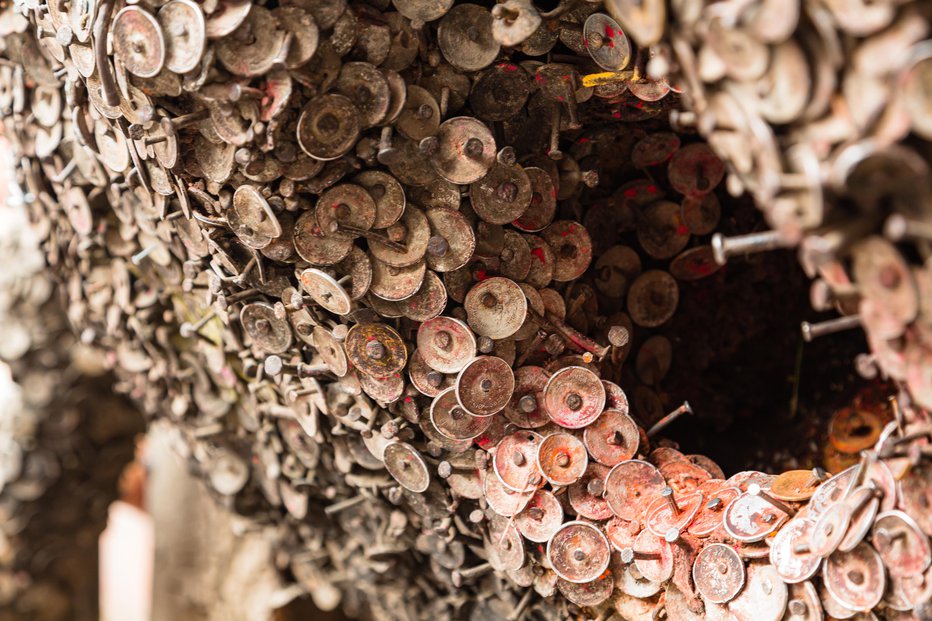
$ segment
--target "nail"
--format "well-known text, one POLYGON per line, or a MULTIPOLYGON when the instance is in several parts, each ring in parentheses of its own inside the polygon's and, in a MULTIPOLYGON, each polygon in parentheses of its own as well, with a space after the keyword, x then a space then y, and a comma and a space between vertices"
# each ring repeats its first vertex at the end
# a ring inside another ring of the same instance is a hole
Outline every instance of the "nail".
POLYGON ((662 489, 661 493, 661 497, 665 499, 667 505, 671 510, 674 516, 678 516, 680 513, 680 509, 677 504, 673 495, 673 491, 671 487, 667 486, 662 489))
POLYGON ((329 374, 329 368, 322 364, 316 365, 310 365, 300 362, 296 365, 292 364, 284 363, 281 357, 277 355, 270 355, 264 361, 263 365, 266 375, 274 377, 283 373, 287 373, 300 378, 318 377, 329 374))
POLYGON ((906 238, 926 240, 932 240, 932 224, 921 221, 910 219, 900 214, 893 214, 889 216, 884 225, 884 235, 892 241, 900 241, 906 238))
POLYGON ((633 550, 634 549, 629 547, 621 550, 620 555, 621 559, 624 564, 629 564, 636 560, 657 560, 661 558, 660 553, 654 552, 641 552, 633 550))
POLYGON ((453 570, 451 576, 453 584, 456 588, 462 586, 463 580, 477 577, 490 572, 492 568, 491 564, 486 562, 473 567, 461 570, 453 570))
POLYGON ((363 495, 357 495, 357 496, 329 505, 324 510, 326 515, 332 515, 362 503, 367 500, 367 497, 363 495))
POLYGON ((813 324, 808 322, 802 322, 800 326, 804 341, 809 342, 818 337, 862 326, 861 315, 851 315, 836 318, 813 324))
POLYGON ((137 266, 141 264, 141 262, 157 249, 157 245, 153 244, 133 255, 131 258, 132 263, 137 266))
POLYGON ((664 429, 678 418, 684 414, 692 414, 693 410, 687 400, 682 405, 675 409, 655 423, 646 433, 647 437, 651 438, 664 429))
POLYGON ((559 138, 561 114, 561 110, 559 105, 554 105, 551 116, 551 126, 550 143, 548 153, 549 158, 557 161, 563 159, 563 154, 559 148, 559 138))
POLYGON ((389 165, 397 161, 399 154, 398 150, 392 147, 392 126, 384 126, 381 130, 379 145, 379 150, 377 156, 378 162, 384 165, 389 165))
POLYGON ((715 262, 723 266, 730 256, 738 254, 751 254, 790 246, 777 230, 769 231, 731 237, 726 237, 719 233, 713 234, 712 245, 715 262))
POLYGON ((759 484, 755 483, 751 483, 748 487, 748 493, 753 496, 758 496, 775 508, 789 515, 793 515, 796 511, 786 504, 763 491, 759 484))
POLYGON ((185 338, 190 338, 208 322, 216 316, 216 311, 211 311, 192 324, 187 322, 182 323, 180 327, 180 335, 185 338))

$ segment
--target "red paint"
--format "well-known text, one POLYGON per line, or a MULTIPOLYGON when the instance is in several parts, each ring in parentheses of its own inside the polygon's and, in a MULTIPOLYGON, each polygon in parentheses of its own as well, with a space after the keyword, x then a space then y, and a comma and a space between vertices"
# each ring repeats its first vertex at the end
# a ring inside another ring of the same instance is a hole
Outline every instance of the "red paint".
POLYGON ((538 259, 541 263, 546 264, 546 260, 544 252, 542 248, 538 247, 531 250, 531 254, 538 259))
POLYGON ((635 198, 637 195, 637 190, 634 188, 628 188, 623 191, 623 194, 625 198, 635 198))
POLYGON ((478 281, 482 281, 488 278, 487 273, 485 270, 477 270, 475 274, 478 281))
POLYGON ((680 224, 677 228, 677 234, 680 235, 687 235, 689 234, 689 230, 684 224, 680 224))
POLYGON ((646 189, 648 193, 653 194, 658 193, 659 191, 658 187, 652 184, 648 185, 646 189))
POLYGON ((408 403, 412 402, 412 398, 410 396, 406 396, 404 402, 406 403, 408 403))
POLYGON ((621 118, 621 114, 620 111, 617 110, 612 113, 613 118, 619 119, 621 118))
POLYGON ((590 140, 590 139, 586 137, 580 137, 577 141, 578 144, 585 144, 591 141, 590 140))

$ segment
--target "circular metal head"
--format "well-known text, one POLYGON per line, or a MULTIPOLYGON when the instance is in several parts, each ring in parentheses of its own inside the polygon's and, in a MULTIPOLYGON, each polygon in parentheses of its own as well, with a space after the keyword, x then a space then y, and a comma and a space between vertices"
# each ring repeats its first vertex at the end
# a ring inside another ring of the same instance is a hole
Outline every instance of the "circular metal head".
POLYGON ((292 332, 287 319, 279 318, 272 307, 266 304, 258 303, 244 305, 240 313, 240 320, 246 333, 252 341, 254 347, 266 353, 275 354, 282 353, 288 350, 292 342, 292 332))
POLYGON ((458 402, 466 410, 476 416, 491 416, 502 410, 508 403, 512 396, 515 386, 514 373, 507 362, 495 356, 479 356, 471 360, 460 370, 456 380, 455 389, 458 402))
POLYGON ((557 588, 566 599, 578 606, 588 607, 597 606, 607 601, 612 595, 614 588, 614 579, 611 573, 607 573, 595 580, 585 583, 574 583, 561 579, 557 580, 557 588))
POLYGON ((165 35, 166 51, 165 68, 179 74, 191 72, 199 65, 206 49, 206 25, 203 11, 198 5, 190 0, 170 0, 159 9, 157 17, 165 35))
POLYGON ((636 455, 640 441, 640 433, 636 423, 626 412, 615 409, 608 409, 603 412, 598 419, 586 427, 584 433, 584 441, 592 458, 604 465, 611 466, 630 459, 636 455))
POLYGON ((515 525, 520 533, 531 542, 542 543, 547 542, 562 525, 564 513, 562 505, 553 493, 545 490, 537 490, 532 497, 525 508, 515 518, 515 525))
POLYGON ((744 586, 746 575, 744 562, 733 547, 720 543, 716 543, 705 546, 693 562, 692 571, 692 576, 698 591, 706 601, 718 604, 723 604, 733 599, 744 586))
POLYGON ((602 13, 593 13, 586 20, 583 27, 584 44, 593 60, 601 67, 607 71, 617 72, 625 68, 631 62, 631 44, 619 24, 609 16, 602 13))
POLYGON ((531 88, 530 77, 522 67, 509 62, 500 62, 480 73, 469 95, 470 108, 477 117, 488 122, 505 121, 519 114, 526 104, 531 88))
POLYGON ((698 490, 702 484, 710 479, 711 475, 703 469, 693 464, 687 460, 684 459, 676 462, 661 464, 660 470, 667 483, 678 495, 691 493, 698 490))
POLYGON ((479 282, 469 290, 464 301, 468 324, 477 334, 496 339, 504 339, 515 333, 523 325, 527 312, 527 300, 520 286, 513 281, 502 277, 491 277, 479 282))
POLYGON ((837 602, 846 608, 857 611, 868 611, 876 607, 882 599, 886 584, 886 577, 882 558, 872 547, 864 542, 849 552, 836 552, 827 558, 824 565, 822 578, 827 590, 837 602))
MULTIPOLYGON (((441 116, 438 102, 428 90, 419 86, 409 84, 406 89, 404 106, 398 116, 395 126, 401 135, 408 138, 416 144, 425 139, 436 135, 440 126, 441 116)), ((424 144, 428 145, 427 151, 421 151, 425 156, 429 155, 434 141, 430 140, 424 144)), ((418 146, 414 147, 420 150, 418 146)))
POLYGON ((607 570, 610 561, 611 551, 607 538, 597 527, 587 522, 573 521, 564 524, 547 543, 547 557, 555 573, 562 579, 572 583, 587 583, 597 579, 607 570))
POLYGON ((606 520, 612 516, 612 512, 604 496, 606 481, 609 469, 601 464, 590 462, 583 476, 575 483, 569 487, 568 498, 571 506, 578 516, 595 520, 606 520))
POLYGON ((454 440, 463 440, 472 439, 480 435, 488 429, 492 422, 492 417, 483 417, 475 416, 464 410, 456 400, 455 388, 451 387, 440 393, 432 402, 430 408, 430 420, 439 433, 454 440))
POLYGON ((637 231, 638 240, 641 246, 647 254, 656 259, 669 259, 682 251, 689 242, 690 234, 682 219, 680 206, 672 201, 661 200, 653 203, 644 209, 640 218, 637 231))
POLYGON ((577 222, 566 220, 554 222, 540 234, 553 251, 554 265, 552 279, 560 282, 565 282, 577 279, 586 271, 592 259, 592 241, 585 227, 577 222))
POLYGON ((354 324, 347 334, 343 344, 347 356, 354 366, 363 373, 378 378, 384 378, 400 372, 404 367, 407 361, 407 353, 403 339, 395 330, 383 323, 354 324))
POLYGON ((783 621, 821 621, 824 617, 822 607, 817 591, 811 581, 805 581, 797 584, 789 584, 788 589, 788 597, 787 610, 783 621))
POLYGON ((366 62, 348 62, 343 64, 334 87, 337 92, 349 98, 360 112, 360 126, 364 129, 372 127, 381 123, 388 113, 391 95, 388 83, 382 72, 371 64, 366 62))
POLYGON ((512 522, 501 518, 490 520, 488 536, 485 547, 490 564, 498 571, 517 571, 525 564, 525 554, 524 541, 512 522))
POLYGON ((891 577, 903 578, 922 574, 932 564, 932 553, 928 539, 909 515, 899 510, 894 510, 877 515, 871 531, 871 537, 874 547, 880 555, 891 577))
POLYGON ((398 267, 406 267, 422 261, 428 248, 428 243, 431 235, 429 223, 423 211, 408 203, 400 221, 388 228, 386 232, 391 240, 405 245, 403 250, 393 247, 375 239, 371 240, 369 244, 370 253, 381 262, 398 267))
MULTIPOLYGON (((404 267, 398 267, 374 258, 371 262, 372 270, 372 280, 369 291, 374 297, 393 302, 398 302, 414 295, 419 291, 423 284, 427 270, 425 261, 420 261, 404 267)), ((403 315, 400 308, 395 306, 396 317, 403 315)))
POLYGON ((211 456, 207 466, 208 476, 212 487, 219 493, 226 496, 233 496, 243 489, 250 477, 250 471, 248 463, 233 452, 227 450, 223 450, 211 456))
POLYGON ((463 267, 472 257, 476 247, 476 237, 472 227, 463 215, 455 209, 444 207, 436 207, 426 211, 426 215, 430 228, 431 238, 428 243, 427 252, 427 261, 430 269, 439 272, 449 272, 463 267))
POLYGON ((521 166, 516 164, 507 166, 494 161, 485 176, 470 185, 470 203, 473 209, 481 219, 492 224, 503 225, 519 219, 529 206, 532 196, 530 179, 521 166))
MULTIPOLYGON (((494 19, 492 26, 492 37, 503 46, 510 47, 526 44, 533 35, 542 25, 542 20, 539 14, 532 4, 523 0, 507 0, 500 4, 501 8, 493 7, 492 12, 494 19)), ((525 49, 525 54, 536 55, 534 49, 525 49)))
POLYGON ((721 217, 721 204, 716 194, 710 193, 697 197, 685 197, 681 203, 682 220, 688 231, 694 235, 706 235, 712 233, 717 227, 721 217))
POLYGON ((222 38, 214 44, 215 56, 227 70, 235 75, 247 77, 255 77, 267 74, 274 66, 279 57, 285 42, 285 30, 280 27, 276 19, 269 10, 262 6, 253 6, 237 29, 229 36, 222 38))
POLYGON ((564 368, 552 374, 543 391, 544 407, 547 414, 554 422, 563 427, 573 429, 580 429, 594 422, 602 414, 606 398, 605 389, 597 375, 584 367, 573 366, 564 368))
POLYGON ((698 246, 684 251, 671 261, 669 268, 670 273, 678 280, 688 282, 697 280, 713 274, 722 267, 714 258, 714 252, 711 246, 698 246))
POLYGON ((852 249, 853 259, 852 268, 853 276, 864 298, 875 301, 892 314, 902 327, 909 323, 916 317, 919 306, 918 290, 906 260, 892 243, 880 237, 875 236, 861 242, 852 249))
POLYGON ((746 569, 747 575, 744 589, 728 604, 728 608, 738 621, 781 621, 785 614, 788 596, 787 588, 773 567, 767 564, 759 563, 752 563, 746 569))
POLYGON ((376 214, 371 229, 385 229, 399 221, 405 210, 406 202, 405 190, 397 179, 384 171, 369 169, 360 173, 353 178, 353 183, 363 187, 368 191, 375 204, 376 214))
POLYGON ((349 368, 348 359, 341 343, 333 336, 332 332, 321 326, 316 326, 313 330, 313 341, 316 349, 323 361, 332 372, 339 377, 344 377, 347 373, 349 368))
POLYGON ((798 583, 807 580, 814 575, 821 565, 821 557, 811 552, 808 547, 815 523, 811 519, 796 517, 780 529, 771 541, 769 557, 770 563, 776 570, 783 581, 789 584, 798 583))
POLYGON ((504 410, 504 415, 509 421, 522 428, 533 429, 544 426, 550 422, 543 409, 543 390, 550 375, 543 368, 536 366, 524 366, 515 370, 515 388, 511 399, 504 410))
POLYGON ((631 161, 636 168, 647 168, 664 164, 673 156, 680 147, 681 142, 679 136, 672 132, 659 131, 650 133, 635 144, 631 153, 631 161))
MULTIPOLYGON (((504 235, 504 246, 499 256, 499 272, 505 277, 516 281, 522 281, 529 275, 532 258, 528 244, 523 236, 511 230, 505 230, 504 235)), ((526 296, 530 299, 527 293, 529 285, 524 284, 521 288, 526 291, 526 296)), ((534 288, 534 295, 541 296, 534 288)))
POLYGON ((241 185, 234 193, 232 207, 237 214, 239 223, 259 235, 273 239, 279 237, 282 233, 281 227, 275 214, 262 194, 256 187, 249 185, 241 185))
POLYGON ((665 486, 665 481, 657 468, 647 462, 639 460, 628 460, 615 465, 609 473, 605 481, 605 497, 612 511, 616 516, 628 520, 642 520, 652 503, 658 498, 661 491, 665 486))
POLYGON ((623 245, 615 245, 602 252, 595 262, 595 285, 599 291, 612 298, 622 298, 631 284, 643 270, 640 257, 634 249, 623 245))
POLYGON ((291 35, 290 43, 284 63, 286 69, 295 69, 305 64, 316 54, 320 41, 320 32, 316 21, 311 13, 298 6, 279 6, 272 10, 272 14, 276 19, 281 28, 291 35))
POLYGON ((523 213, 510 224, 521 230, 527 232, 537 232, 543 230, 552 222, 556 212, 556 206, 557 192, 552 177, 543 169, 536 167, 524 167, 524 172, 530 183, 530 198, 529 203, 523 213))
POLYGON ((384 407, 400 399, 403 395, 405 386, 404 379, 401 373, 396 373, 383 377, 379 377, 368 375, 364 373, 358 373, 357 376, 360 387, 371 398, 384 407))
POLYGON ((495 161, 497 150, 495 140, 489 128, 480 121, 472 117, 455 117, 442 122, 437 132, 438 143, 436 152, 431 156, 431 162, 438 174, 449 182, 463 185, 473 183, 485 176, 495 161))
POLYGON ((860 543, 869 532, 879 511, 880 503, 873 486, 862 486, 853 490, 844 501, 851 510, 850 524, 838 549, 844 551, 850 551, 860 543))
POLYGON ((536 489, 545 483, 537 468, 536 454, 543 437, 532 431, 523 430, 506 436, 499 442, 493 455, 493 470, 506 488, 519 492, 525 492, 536 489))
POLYGON ((729 504, 725 511, 723 521, 726 532, 737 541, 747 543, 760 541, 775 531, 787 517, 784 512, 776 508, 760 496, 744 493, 729 504))
POLYGON ((453 0, 392 0, 392 4, 401 15, 416 23, 422 23, 431 22, 439 19, 445 15, 450 9, 453 4, 453 0))
POLYGON ((845 502, 837 502, 829 507, 819 515, 810 534, 809 548, 811 553, 817 556, 826 557, 837 549, 844 537, 850 523, 851 511, 845 502))
POLYGON ((633 558, 634 564, 638 572, 645 578, 654 582, 665 582, 671 577, 674 568, 673 551, 670 544, 663 538, 656 536, 647 529, 641 531, 635 539, 633 547, 622 555, 628 558, 633 558))
POLYGON ((582 441, 574 435, 564 432, 558 432, 545 437, 539 445, 536 459, 538 468, 551 485, 558 486, 568 486, 578 481, 583 475, 588 465, 588 454, 582 441))
POLYGON ((361 186, 348 183, 334 186, 325 191, 320 197, 316 206, 316 213, 318 225, 325 234, 355 237, 353 232, 340 232, 340 226, 347 226, 362 230, 368 230, 373 226, 376 216, 376 204, 369 192, 361 186))
POLYGON ((298 143, 302 150, 313 158, 326 161, 335 159, 347 153, 357 142, 360 132, 360 116, 358 110, 350 99, 338 93, 329 93, 312 98, 302 111, 298 121, 297 134, 298 143))
POLYGON ((355 301, 364 297, 368 291, 372 280, 372 264, 367 254, 358 247, 353 246, 348 256, 335 265, 335 272, 350 280, 344 284, 351 300, 355 301))
POLYGON ((459 4, 450 9, 440 22, 437 31, 437 43, 444 56, 451 65, 463 71, 478 71, 490 65, 498 56, 500 45, 492 35, 493 16, 485 7, 474 4, 459 4))
POLYGON ((638 377, 644 383, 652 386, 657 385, 666 377, 672 363, 672 344, 668 338, 662 335, 654 335, 645 340, 638 350, 635 360, 635 369, 638 377))
POLYGON ((443 311, 447 304, 448 298, 445 286, 439 276, 434 271, 427 271, 420 289, 413 295, 399 302, 399 307, 406 317, 413 321, 422 322, 438 316, 443 311))
POLYGON ((430 485, 430 473, 422 455, 410 445, 404 442, 393 442, 385 447, 383 458, 386 470, 403 488, 415 493, 424 493, 430 485))
POLYGON ((315 211, 309 210, 302 213, 295 222, 293 238, 296 251, 301 258, 314 265, 328 266, 338 263, 347 257, 353 248, 353 240, 345 236, 325 234, 318 224, 315 211))
POLYGON ((932 513, 929 509, 932 505, 932 487, 928 483, 932 478, 932 466, 922 463, 914 467, 900 480, 899 485, 902 507, 906 512, 916 520, 922 531, 932 537, 932 513))
POLYGON ((349 314, 352 309, 352 301, 348 293, 338 281, 327 273, 315 268, 309 268, 300 273, 299 278, 302 288, 312 297, 314 301, 328 311, 341 316, 349 314))
POLYGON ((498 475, 487 471, 483 483, 483 495, 490 508, 499 515, 505 517, 510 517, 520 513, 527 505, 534 495, 536 487, 523 492, 518 492, 506 487, 498 475))
POLYGON ((673 156, 668 167, 668 179, 673 188, 685 196, 694 198, 710 193, 721 181, 724 175, 724 164, 705 143, 694 143, 683 147, 673 156))
POLYGON ((156 76, 164 67, 166 58, 166 47, 162 29, 155 17, 138 6, 127 6, 120 10, 112 20, 110 35, 114 55, 118 58, 127 71, 139 77, 148 78, 156 76))
POLYGON ((427 365, 422 356, 418 348, 409 356, 408 373, 411 384, 420 392, 426 396, 431 397, 436 397, 447 388, 452 387, 454 380, 451 376, 438 372, 427 365))
POLYGON ((644 327, 657 327, 670 319, 675 311, 679 300, 679 291, 676 281, 669 273, 659 270, 650 270, 640 275, 631 286, 627 298, 627 307, 629 315, 635 324, 644 327))
POLYGON ((418 328, 417 345, 426 364, 436 371, 443 373, 458 373, 468 362, 474 358, 477 350, 476 340, 472 332, 462 321, 449 317, 439 316, 422 323, 418 328))

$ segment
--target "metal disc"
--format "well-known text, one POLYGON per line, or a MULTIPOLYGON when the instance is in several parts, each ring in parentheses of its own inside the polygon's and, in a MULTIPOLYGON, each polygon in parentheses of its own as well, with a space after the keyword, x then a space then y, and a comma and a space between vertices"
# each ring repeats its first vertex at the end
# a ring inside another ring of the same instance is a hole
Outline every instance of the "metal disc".
POLYGON ((302 287, 314 300, 318 304, 327 310, 338 315, 348 315, 352 309, 352 302, 350 296, 340 283, 327 273, 315 268, 310 268, 300 273, 299 280, 302 287))
POLYGON ((193 71, 200 63, 206 48, 206 25, 203 12, 199 6, 190 0, 170 0, 159 9, 157 16, 165 34, 166 52, 165 67, 170 71, 181 74, 193 71))
POLYGON ((519 532, 527 539, 532 542, 541 543, 547 542, 561 526, 563 522, 564 513, 561 503, 551 492, 544 490, 537 490, 532 497, 525 508, 515 518, 515 525, 519 532))
POLYGON ((555 264, 553 274, 553 281, 564 282, 574 280, 580 277, 590 265, 592 258, 592 241, 585 227, 577 222, 565 220, 555 222, 546 228, 541 234, 542 238, 552 247, 555 264))
POLYGON ((823 579, 826 589, 842 606, 857 611, 868 611, 876 607, 882 599, 885 590, 886 580, 883 562, 879 554, 866 543, 862 543, 849 552, 836 552, 826 559, 823 570, 823 579))
POLYGON ((394 442, 385 447, 384 458, 385 467, 393 478, 403 487, 411 492, 422 493, 426 491, 430 484, 430 475, 426 464, 421 454, 409 444, 402 442, 394 442))
POLYGON ((379 378, 384 378, 399 372, 403 369, 407 361, 407 353, 404 342, 398 333, 386 324, 380 323, 371 323, 367 324, 357 324, 351 327, 347 333, 343 345, 348 358, 356 368, 367 375, 379 378))
POLYGON ((110 40, 113 47, 113 52, 128 72, 143 78, 155 77, 164 68, 166 57, 166 47, 162 29, 155 17, 138 6, 127 6, 120 10, 113 19, 110 29, 110 40))
POLYGON ((514 375, 510 365, 500 358, 493 356, 480 356, 471 360, 460 370, 455 385, 457 398, 461 406, 475 416, 490 416, 502 410, 507 404, 513 393, 515 385, 514 375))
POLYGON ((610 560, 610 547, 605 535, 597 528, 588 522, 572 521, 564 524, 551 538, 547 546, 547 557, 555 573, 562 579, 572 583, 586 583, 598 579, 608 567, 610 560))
POLYGON ((521 288, 513 281, 500 277, 492 277, 479 282, 468 291, 464 302, 469 326, 478 334, 495 339, 504 339, 515 333, 523 325, 527 312, 527 300, 521 288))
POLYGON ((431 161, 438 174, 449 182, 463 185, 472 183, 484 177, 494 163, 497 150, 495 140, 490 130, 480 121, 471 117, 454 117, 443 122, 439 127, 437 134, 439 149, 431 156, 431 161))
POLYGON ((556 486, 567 486, 573 484, 581 478, 588 465, 588 455, 584 444, 574 435, 563 432, 547 435, 538 446, 536 459, 538 468, 550 484, 556 486))
POLYGON ((623 519, 640 521, 650 506, 659 496, 665 482, 658 469, 645 461, 637 460, 628 460, 615 465, 609 473, 605 481, 605 497, 613 513, 623 519))
POLYGON ((611 466, 634 457, 637 453, 640 440, 640 434, 636 423, 626 412, 615 409, 606 409, 597 420, 586 427, 584 433, 584 441, 592 458, 604 465, 611 466))
POLYGON ((769 557, 770 562, 785 583, 791 584, 803 582, 815 575, 821 565, 821 558, 809 551, 797 551, 797 547, 808 545, 815 522, 806 518, 796 517, 781 528, 771 541, 769 557))
POLYGON ((726 603, 735 597, 744 586, 746 575, 744 563, 733 547, 723 544, 718 543, 705 546, 696 558, 692 566, 692 576, 698 591, 706 601, 719 604, 726 603))
POLYGON ((439 316, 424 322, 419 326, 417 336, 417 346, 426 364, 437 371, 446 374, 457 373, 471 360, 475 357, 477 350, 476 340, 471 330, 460 320, 449 317, 439 316))
POLYGON ((543 438, 537 432, 523 430, 506 436, 499 442, 493 455, 493 470, 505 487, 517 492, 525 492, 536 489, 542 485, 544 481, 537 469, 536 462, 537 449, 543 438))
POLYGON ((460 407, 456 399, 455 389, 450 387, 435 397, 430 406, 430 419, 437 431, 446 437, 456 440, 466 440, 475 438, 488 429, 492 422, 491 417, 481 417, 472 415, 460 407))
POLYGON ((597 375, 584 367, 568 367, 556 372, 551 376, 544 390, 544 408, 549 417, 560 426, 572 429, 582 428, 594 422, 601 414, 605 405, 605 389, 597 375))

